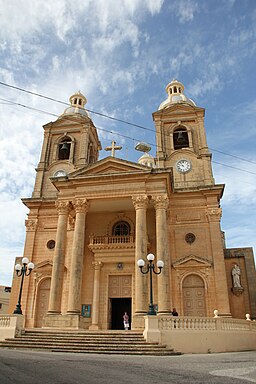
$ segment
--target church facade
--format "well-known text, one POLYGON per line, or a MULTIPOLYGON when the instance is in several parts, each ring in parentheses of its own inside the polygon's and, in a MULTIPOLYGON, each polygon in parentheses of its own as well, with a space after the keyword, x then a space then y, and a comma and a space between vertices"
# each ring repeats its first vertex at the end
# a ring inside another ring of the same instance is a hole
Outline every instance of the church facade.
MULTIPOLYGON (((132 329, 141 329, 144 325, 144 317, 148 310, 149 298, 149 276, 140 272, 137 262, 140 258, 145 260, 148 253, 155 254, 155 266, 158 260, 165 262, 160 275, 153 274, 153 300, 157 314, 169 314, 174 306, 181 316, 213 316, 213 311, 217 309, 220 316, 244 318, 246 313, 256 318, 256 278, 252 248, 227 249, 220 224, 222 212, 220 205, 224 185, 215 183, 212 172, 211 154, 207 145, 204 123, 204 109, 185 96, 183 84, 174 79, 166 88, 168 97, 153 114, 156 133, 156 157, 149 155, 147 145, 144 153, 137 163, 115 157, 116 145, 112 142, 112 155, 99 160, 100 143, 97 130, 85 108, 86 98, 79 92, 70 97, 70 105, 56 121, 44 125, 44 139, 39 163, 36 172, 35 186, 31 197, 22 200, 29 210, 26 222, 26 237, 24 255, 35 264, 35 269, 24 281, 22 304, 26 327, 43 327, 96 329, 122 329, 123 313, 128 312, 132 329)), ((14 310, 19 290, 19 280, 14 274, 10 308, 14 310)))

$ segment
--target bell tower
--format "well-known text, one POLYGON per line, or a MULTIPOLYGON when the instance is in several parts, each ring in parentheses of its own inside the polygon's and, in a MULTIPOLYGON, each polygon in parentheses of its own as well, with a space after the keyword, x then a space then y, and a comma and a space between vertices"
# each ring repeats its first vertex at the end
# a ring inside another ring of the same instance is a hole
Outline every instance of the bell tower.
POLYGON ((36 172, 36 179, 32 198, 50 198, 56 196, 56 191, 51 182, 50 178, 55 177, 66 177, 71 172, 89 165, 97 161, 101 147, 96 128, 84 107, 87 101, 84 95, 78 92, 70 97, 70 106, 64 110, 64 111, 55 122, 51 122, 43 126, 44 130, 44 139, 39 163, 36 172))
POLYGON ((177 80, 173 80, 167 85, 166 90, 168 97, 160 105, 157 111, 152 114, 156 129, 157 159, 157 163, 160 168, 173 167, 174 189, 187 189, 196 187, 209 186, 214 185, 211 162, 211 154, 208 149, 204 124, 204 117, 205 111, 202 107, 197 107, 193 100, 189 99, 184 93, 184 85, 177 80))

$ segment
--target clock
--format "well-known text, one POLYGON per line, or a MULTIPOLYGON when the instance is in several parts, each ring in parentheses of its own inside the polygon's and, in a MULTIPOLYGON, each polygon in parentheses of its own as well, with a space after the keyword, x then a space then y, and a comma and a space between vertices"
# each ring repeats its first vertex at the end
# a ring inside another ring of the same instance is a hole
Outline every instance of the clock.
POLYGON ((183 159, 179 160, 176 164, 176 168, 178 172, 182 173, 186 173, 190 171, 191 169, 191 163, 190 161, 185 159, 183 159))
POLYGON ((63 170, 58 170, 54 173, 54 177, 62 177, 67 175, 65 171, 63 170))

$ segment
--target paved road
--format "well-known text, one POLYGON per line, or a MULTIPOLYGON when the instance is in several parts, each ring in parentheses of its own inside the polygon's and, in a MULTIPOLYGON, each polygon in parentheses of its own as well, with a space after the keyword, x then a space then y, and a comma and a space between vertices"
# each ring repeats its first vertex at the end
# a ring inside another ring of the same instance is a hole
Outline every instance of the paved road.
POLYGON ((164 357, 140 356, 97 355, 57 353, 7 350, 0 349, 0 384, 7 384, 79 384, 87 383, 92 384, 111 384, 115 383, 124 384, 164 384, 168 383, 177 384, 185 383, 190 384, 214 384, 231 384, 256 383, 256 351, 251 352, 199 355, 188 355, 164 357))

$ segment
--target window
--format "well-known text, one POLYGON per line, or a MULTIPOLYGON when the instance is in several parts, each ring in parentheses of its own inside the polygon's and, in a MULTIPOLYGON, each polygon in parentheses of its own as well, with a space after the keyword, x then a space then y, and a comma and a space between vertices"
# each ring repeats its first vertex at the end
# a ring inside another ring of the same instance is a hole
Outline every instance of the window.
POLYGON ((121 222, 118 222, 113 226, 112 233, 113 236, 126 236, 130 235, 131 230, 130 227, 129 223, 128 223, 124 221, 119 221, 121 222))
POLYGON ((3 307, 3 304, 1 302, 0 304, 0 309, 4 308, 3 307))
POLYGON ((174 149, 178 149, 182 148, 189 147, 189 143, 188 134, 186 128, 180 127, 174 131, 173 135, 174 149))

